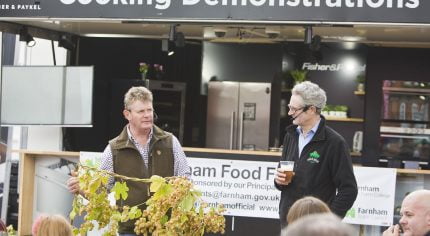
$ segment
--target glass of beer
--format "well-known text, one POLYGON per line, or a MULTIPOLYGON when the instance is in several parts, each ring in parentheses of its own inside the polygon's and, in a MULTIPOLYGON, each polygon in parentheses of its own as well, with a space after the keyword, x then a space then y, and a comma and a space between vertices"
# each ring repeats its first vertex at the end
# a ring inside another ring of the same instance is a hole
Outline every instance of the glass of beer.
POLYGON ((280 161, 280 171, 281 171, 286 174, 286 176, 285 181, 289 183, 292 179, 294 175, 294 170, 293 172, 294 166, 294 161, 280 161))

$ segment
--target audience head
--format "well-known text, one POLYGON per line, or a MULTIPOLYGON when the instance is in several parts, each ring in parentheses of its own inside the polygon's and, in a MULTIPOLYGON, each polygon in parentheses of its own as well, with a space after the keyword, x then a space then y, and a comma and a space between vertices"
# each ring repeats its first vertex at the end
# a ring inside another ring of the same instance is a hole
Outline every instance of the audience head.
POLYGON ((404 232, 403 236, 421 236, 425 235, 430 232, 430 190, 418 190, 411 193, 405 197, 402 203, 401 210, 400 212, 402 216, 399 222, 404 232))
POLYGON ((307 196, 296 201, 291 207, 287 215, 287 220, 288 224, 290 224, 296 220, 306 215, 318 213, 324 213, 331 212, 329 208, 326 203, 325 203, 319 199, 311 196, 307 196))
POLYGON ((316 236, 314 235, 323 236, 351 236, 355 234, 351 226, 348 225, 341 222, 341 219, 332 213, 318 213, 305 216, 295 221, 289 225, 283 235, 288 236, 316 236))
POLYGON ((70 224, 63 216, 59 215, 40 215, 35 221, 33 225, 32 230, 33 235, 38 236, 71 236, 73 235, 72 231, 72 227, 70 224))

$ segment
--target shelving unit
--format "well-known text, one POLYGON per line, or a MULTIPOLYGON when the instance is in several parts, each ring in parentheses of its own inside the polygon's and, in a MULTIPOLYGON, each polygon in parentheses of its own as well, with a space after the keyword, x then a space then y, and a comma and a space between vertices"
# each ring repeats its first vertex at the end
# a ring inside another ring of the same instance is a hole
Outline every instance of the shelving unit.
POLYGON ((332 117, 326 117, 327 122, 328 121, 332 121, 349 122, 364 122, 364 119, 360 118, 348 118, 332 117))
POLYGON ((421 165, 428 165, 428 158, 430 151, 430 145, 427 143, 430 138, 430 133, 429 124, 430 126, 429 114, 430 104, 429 106, 430 90, 425 83, 423 87, 412 87, 413 81, 396 81, 384 80, 382 90, 383 94, 382 113, 380 118, 379 141, 379 156, 383 157, 396 165, 402 165, 402 161, 409 161, 417 163, 421 165))

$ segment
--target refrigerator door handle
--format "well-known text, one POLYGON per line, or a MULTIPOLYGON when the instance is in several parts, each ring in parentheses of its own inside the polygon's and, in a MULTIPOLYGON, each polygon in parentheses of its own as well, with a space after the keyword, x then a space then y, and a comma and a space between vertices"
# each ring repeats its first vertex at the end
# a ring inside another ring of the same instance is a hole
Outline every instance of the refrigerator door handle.
POLYGON ((239 139, 238 150, 242 150, 243 146, 243 120, 244 112, 240 112, 239 121, 239 139))
POLYGON ((233 150, 234 144, 233 145, 234 135, 234 126, 235 116, 235 112, 233 111, 231 115, 230 126, 230 141, 229 146, 230 150, 233 150))

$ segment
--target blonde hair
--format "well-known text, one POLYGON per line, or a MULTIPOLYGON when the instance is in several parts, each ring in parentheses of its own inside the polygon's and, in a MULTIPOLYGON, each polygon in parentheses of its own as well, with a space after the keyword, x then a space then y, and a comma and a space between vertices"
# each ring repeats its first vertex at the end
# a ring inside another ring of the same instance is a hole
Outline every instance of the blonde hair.
POLYGON ((306 215, 308 215, 318 213, 327 213, 332 211, 329 208, 326 203, 325 203, 319 199, 311 196, 307 196, 302 198, 298 200, 293 204, 288 212, 287 216, 287 220, 288 224, 290 224, 296 220, 306 215))
POLYGON ((342 223, 341 219, 332 213, 317 213, 310 215, 304 216, 293 223, 287 227, 285 231, 280 235, 285 236, 312 236, 316 235, 321 236, 351 236, 355 235, 352 227, 348 224, 342 223))
POLYGON ((127 92, 124 97, 124 109, 128 110, 130 105, 135 101, 150 102, 152 103, 153 99, 153 97, 152 92, 148 89, 144 87, 140 86, 142 87, 131 87, 127 92))
POLYGON ((43 217, 40 222, 37 231, 37 236, 73 236, 72 230, 72 226, 70 224, 63 216, 59 215, 52 215, 48 216, 43 216, 43 217))

